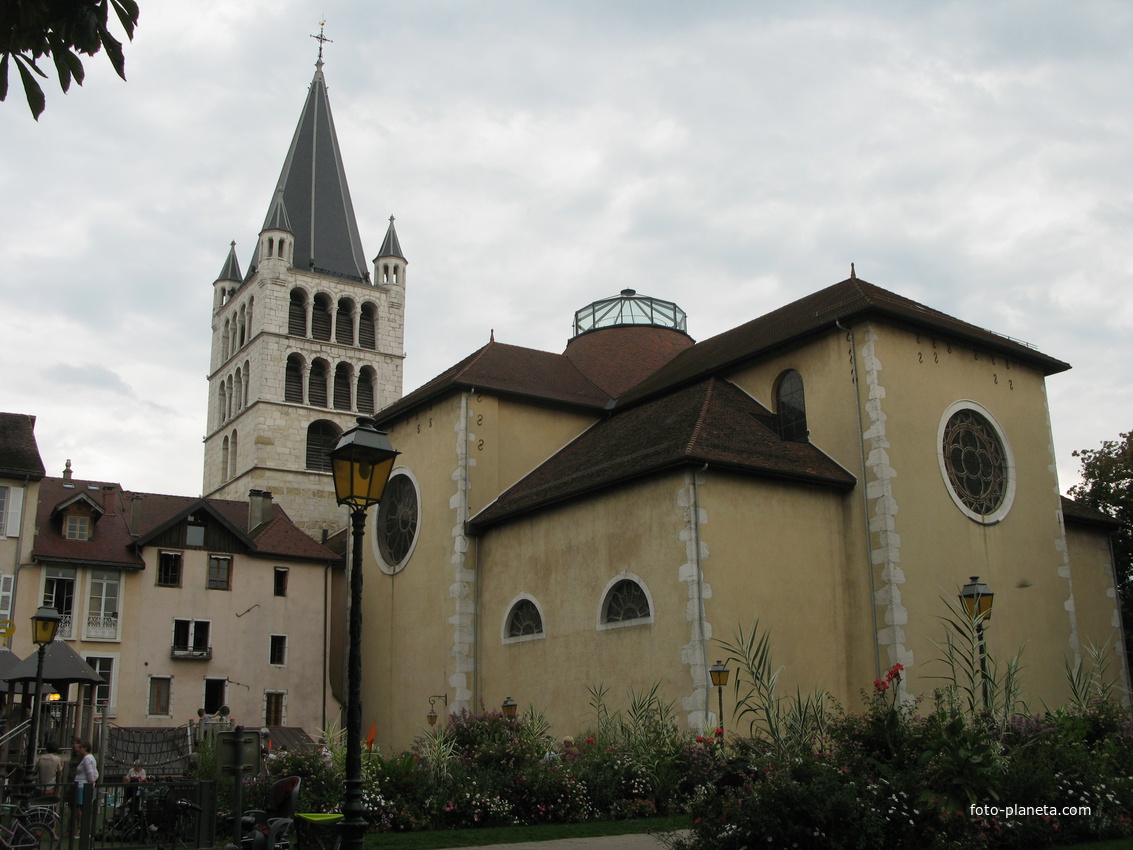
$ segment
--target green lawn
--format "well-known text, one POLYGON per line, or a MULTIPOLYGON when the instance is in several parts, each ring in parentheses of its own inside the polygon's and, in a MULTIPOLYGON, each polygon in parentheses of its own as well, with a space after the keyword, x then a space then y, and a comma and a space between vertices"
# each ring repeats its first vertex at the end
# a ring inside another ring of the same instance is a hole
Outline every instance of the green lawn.
POLYGON ((392 848, 396 850, 441 850, 447 848, 477 846, 496 844, 640 833, 648 831, 661 832, 687 828, 688 816, 614 821, 598 821, 575 824, 559 824, 455 830, 433 830, 420 832, 373 834, 367 836, 366 845, 373 850, 392 848))

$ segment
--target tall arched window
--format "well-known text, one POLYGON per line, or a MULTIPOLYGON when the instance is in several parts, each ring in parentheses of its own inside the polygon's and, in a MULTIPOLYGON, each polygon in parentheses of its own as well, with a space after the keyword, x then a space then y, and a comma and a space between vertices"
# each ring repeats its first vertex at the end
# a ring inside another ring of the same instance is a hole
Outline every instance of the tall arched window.
POLYGON ((227 393, 225 384, 222 380, 219 385, 218 400, 218 424, 223 424, 227 419, 227 393))
POLYGON ((359 321, 359 341, 358 345, 363 348, 372 350, 376 349, 376 309, 373 304, 367 303, 362 305, 359 321))
POLYGON ((236 430, 233 430, 231 436, 229 460, 229 467, 227 477, 229 479, 234 478, 236 474, 238 454, 238 435, 236 430))
POLYGON ((302 404, 303 400, 303 374, 304 366, 302 356, 292 353, 287 357, 285 377, 285 401, 302 404))
POLYGON ((228 480, 229 470, 229 437, 225 436, 222 441, 221 474, 221 480, 224 481, 228 480))
POLYGON ((243 396, 244 397, 242 372, 239 367, 236 371, 234 381, 234 393, 233 406, 234 412, 238 412, 242 407, 243 396))
POLYGON ((227 379, 226 383, 227 395, 226 420, 231 418, 235 409, 235 405, 233 385, 233 379, 231 375, 227 379))
POLYGON ((230 348, 229 344, 230 340, 230 320, 226 318, 224 325, 222 343, 222 362, 227 361, 230 355, 230 348))
POLYGON ((308 403, 313 406, 327 407, 327 386, 329 370, 327 362, 321 359, 317 359, 312 362, 308 382, 308 403))
POLYGON ((779 377, 776 386, 776 419, 780 437, 785 441, 807 442, 808 433, 803 382, 800 374, 794 369, 783 372, 779 377))
POLYGON ((360 371, 357 386, 357 412, 365 414, 371 414, 375 412, 375 371, 370 367, 363 367, 360 371))
POLYGON ((288 325, 288 334, 295 336, 307 337, 307 302, 306 293, 300 289, 293 289, 290 294, 288 325))
POLYGON ((336 368, 334 379, 333 404, 335 409, 346 410, 351 410, 351 389, 353 381, 352 371, 350 365, 346 363, 339 363, 336 368))
POLYGON ((238 337, 238 346, 243 346, 246 341, 246 324, 247 318, 246 305, 241 305, 239 313, 239 320, 238 324, 239 328, 238 337))
POLYGON ((350 299, 344 298, 339 300, 336 315, 335 341, 340 344, 354 346, 354 304, 350 299))
POLYGON ((242 407, 246 408, 248 404, 248 400, 251 380, 250 369, 250 362, 246 360, 244 364, 244 385, 242 401, 242 407))
POLYGON ((306 469, 325 472, 331 472, 331 463, 329 452, 333 449, 341 435, 341 430, 335 423, 325 420, 318 420, 308 425, 306 451, 306 469))
POLYGON ((318 340, 327 341, 331 340, 332 311, 330 297, 323 293, 319 293, 314 297, 312 315, 312 337, 318 340))

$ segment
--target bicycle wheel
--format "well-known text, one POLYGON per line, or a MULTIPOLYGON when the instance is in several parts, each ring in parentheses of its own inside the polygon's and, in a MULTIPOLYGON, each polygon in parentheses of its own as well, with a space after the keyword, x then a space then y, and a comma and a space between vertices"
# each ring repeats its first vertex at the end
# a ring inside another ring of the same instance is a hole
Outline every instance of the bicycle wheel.
POLYGON ((35 823, 29 822, 25 826, 28 832, 37 839, 39 850, 57 850, 61 842, 58 833, 49 826, 43 823, 35 823))

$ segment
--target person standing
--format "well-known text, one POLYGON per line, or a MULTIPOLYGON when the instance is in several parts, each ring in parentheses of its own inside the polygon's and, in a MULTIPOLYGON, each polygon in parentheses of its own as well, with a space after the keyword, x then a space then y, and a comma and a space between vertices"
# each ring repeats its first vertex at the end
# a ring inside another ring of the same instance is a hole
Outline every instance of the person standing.
POLYGON ((96 760, 91 753, 91 743, 81 740, 75 747, 80 756, 80 760, 75 772, 75 802, 72 820, 72 832, 77 837, 80 833, 85 802, 84 793, 93 793, 93 786, 97 781, 99 777, 96 760), (92 786, 88 791, 87 786, 92 786))
POLYGON ((62 778, 64 763, 58 752, 58 747, 53 740, 47 742, 45 746, 45 752, 38 757, 36 764, 37 781, 40 794, 46 797, 55 797, 57 793, 57 788, 62 778))

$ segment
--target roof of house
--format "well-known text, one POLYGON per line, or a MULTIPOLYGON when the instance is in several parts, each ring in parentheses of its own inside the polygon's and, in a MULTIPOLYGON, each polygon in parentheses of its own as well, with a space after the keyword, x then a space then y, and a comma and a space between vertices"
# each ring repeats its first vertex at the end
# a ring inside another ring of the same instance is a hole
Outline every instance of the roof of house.
POLYGON ((28 478, 32 480, 39 480, 44 476, 45 470, 34 435, 35 416, 18 413, 0 413, 0 477, 28 478))
POLYGON ((1065 496, 1061 496, 1061 505, 1065 521, 1069 522, 1098 527, 1112 531, 1123 526, 1120 521, 1109 515, 1065 496))
POLYGON ((125 491, 116 483, 47 477, 41 483, 37 519, 37 530, 32 554, 35 559, 126 569, 143 569, 145 565, 138 551, 160 533, 196 512, 206 511, 247 545, 248 554, 282 559, 337 563, 340 557, 322 546, 293 524, 281 506, 273 503, 271 519, 248 531, 249 502, 241 501, 125 491), (61 532, 61 526, 54 519, 58 506, 75 500, 79 495, 101 506, 102 512, 91 540, 67 540, 61 532), (135 494, 139 497, 138 535, 131 533, 131 520, 135 494))
POLYGON ((837 324, 868 317, 875 317, 906 326, 921 328, 979 345, 1033 366, 1047 375, 1070 369, 1069 364, 1046 355, 1026 344, 965 322, 855 277, 842 281, 699 343, 682 352, 618 400, 619 405, 631 403, 710 374, 725 372, 757 357, 765 355, 814 335, 838 330, 837 324))
POLYGON ((481 530, 506 519, 665 470, 707 464, 719 470, 846 489, 854 486, 856 478, 810 443, 784 441, 771 429, 771 412, 733 384, 718 378, 708 378, 694 385, 601 420, 500 496, 469 522, 473 529, 481 530))

